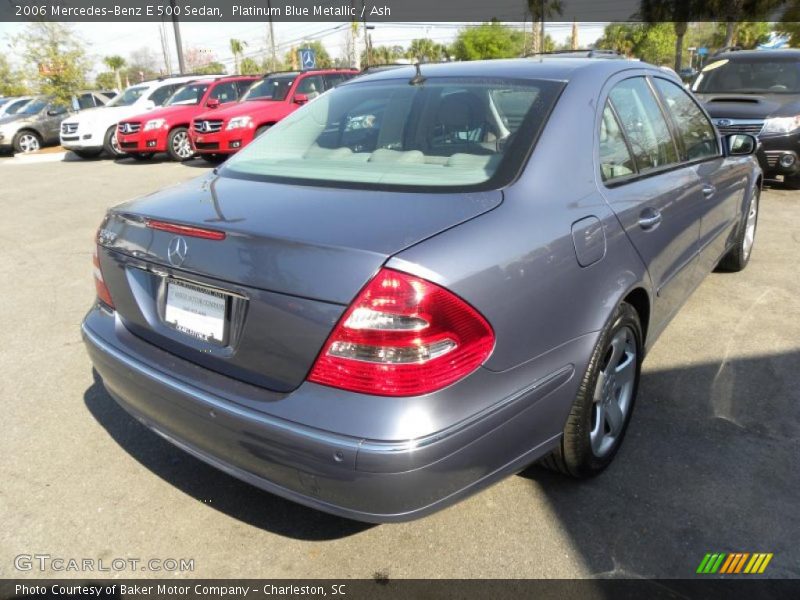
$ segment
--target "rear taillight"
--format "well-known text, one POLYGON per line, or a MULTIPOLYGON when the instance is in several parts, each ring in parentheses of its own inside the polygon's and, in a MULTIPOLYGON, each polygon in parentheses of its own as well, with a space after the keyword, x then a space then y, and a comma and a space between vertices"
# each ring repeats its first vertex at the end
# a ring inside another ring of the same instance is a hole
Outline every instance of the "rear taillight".
POLYGON ((342 317, 326 342, 309 375, 311 382, 363 393, 390 396, 407 396, 425 394, 442 388, 468 375, 486 360, 494 347, 494 334, 489 324, 477 311, 456 295, 433 283, 401 272, 383 268, 360 293, 342 317))
POLYGON ((104 281, 98 255, 98 248, 95 244, 93 255, 93 271, 97 297, 105 304, 114 309, 114 305, 108 288, 104 281))

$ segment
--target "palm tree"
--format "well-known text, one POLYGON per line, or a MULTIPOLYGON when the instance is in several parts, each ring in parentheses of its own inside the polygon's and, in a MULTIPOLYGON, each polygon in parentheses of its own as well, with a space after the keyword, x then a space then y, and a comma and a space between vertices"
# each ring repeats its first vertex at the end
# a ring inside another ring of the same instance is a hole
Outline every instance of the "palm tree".
POLYGON ((531 16, 531 31, 532 35, 530 52, 535 53, 545 51, 544 44, 544 39, 541 39, 541 25, 542 21, 557 14, 559 15, 563 13, 563 4, 561 0, 527 0, 528 11, 531 16))
POLYGON ((243 53, 244 49, 247 45, 247 42, 241 40, 235 39, 230 39, 230 48, 234 58, 235 66, 235 73, 239 74, 240 71, 239 66, 239 62, 240 58, 243 53))
POLYGON ((112 56, 104 57, 103 61, 114 73, 116 78, 117 90, 122 90, 122 87, 120 71, 124 67, 126 63, 125 59, 117 55, 112 56))

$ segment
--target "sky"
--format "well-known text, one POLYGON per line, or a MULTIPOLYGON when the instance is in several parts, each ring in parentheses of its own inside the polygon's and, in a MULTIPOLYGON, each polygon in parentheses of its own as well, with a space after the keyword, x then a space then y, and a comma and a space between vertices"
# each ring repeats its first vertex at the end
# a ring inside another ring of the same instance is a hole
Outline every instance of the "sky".
MULTIPOLYGON (((160 25, 156 23, 74 23, 73 28, 88 48, 89 54, 96 62, 95 73, 106 70, 101 61, 104 56, 119 55, 126 57, 133 51, 147 46, 161 59, 160 25)), ((268 24, 255 22, 195 23, 180 23, 184 48, 197 48, 212 54, 232 72, 233 60, 228 41, 234 37, 248 43, 244 54, 260 58, 266 57, 268 24)), ((299 46, 304 39, 319 39, 333 57, 344 55, 345 32, 350 23, 275 22, 276 51, 281 56, 294 45, 299 46)), ((408 45, 413 38, 428 37, 440 43, 451 43, 465 23, 379 23, 370 32, 373 46, 386 45, 408 45)), ((0 26, 0 46, 13 63, 16 59, 8 48, 9 38, 23 31, 25 24, 2 22, 0 26)), ((583 23, 578 26, 580 46, 585 48, 602 35, 604 23, 583 23)), ((546 31, 560 44, 571 34, 572 23, 548 23, 546 31)), ((171 23, 167 23, 167 30, 171 49, 173 70, 178 71, 171 23)))

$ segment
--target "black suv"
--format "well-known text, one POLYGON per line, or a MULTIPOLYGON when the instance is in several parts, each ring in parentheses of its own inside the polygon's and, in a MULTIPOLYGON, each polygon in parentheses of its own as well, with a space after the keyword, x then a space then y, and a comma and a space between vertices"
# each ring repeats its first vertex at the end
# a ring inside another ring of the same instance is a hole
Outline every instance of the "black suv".
POLYGON ((717 127, 723 135, 734 133, 748 133, 757 136, 761 143, 757 156, 766 177, 783 175, 785 184, 794 189, 800 189, 800 74, 800 50, 756 50, 725 52, 717 55, 703 69, 692 84, 692 90, 701 99, 717 127))

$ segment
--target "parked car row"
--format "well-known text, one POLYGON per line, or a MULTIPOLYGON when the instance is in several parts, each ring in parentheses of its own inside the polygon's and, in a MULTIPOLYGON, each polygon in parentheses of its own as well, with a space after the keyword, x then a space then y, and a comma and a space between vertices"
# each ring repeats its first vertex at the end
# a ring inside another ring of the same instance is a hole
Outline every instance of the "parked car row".
POLYGON ((300 106, 341 82, 358 74, 356 70, 317 70, 274 73, 263 77, 218 75, 169 77, 133 85, 101 109, 87 110, 63 120, 60 131, 60 145, 83 158, 94 158, 104 152, 113 157, 130 156, 138 160, 147 160, 160 151, 166 153, 174 160, 185 160, 197 154, 211 161, 216 161, 243 148, 259 135, 300 106))
POLYGON ((114 92, 83 91, 73 96, 69 106, 43 95, 11 99, 2 107, 10 112, 0 119, 0 153, 14 152, 27 153, 38 151, 45 146, 59 143, 59 126, 65 116, 88 109, 102 107, 112 99, 114 92))

